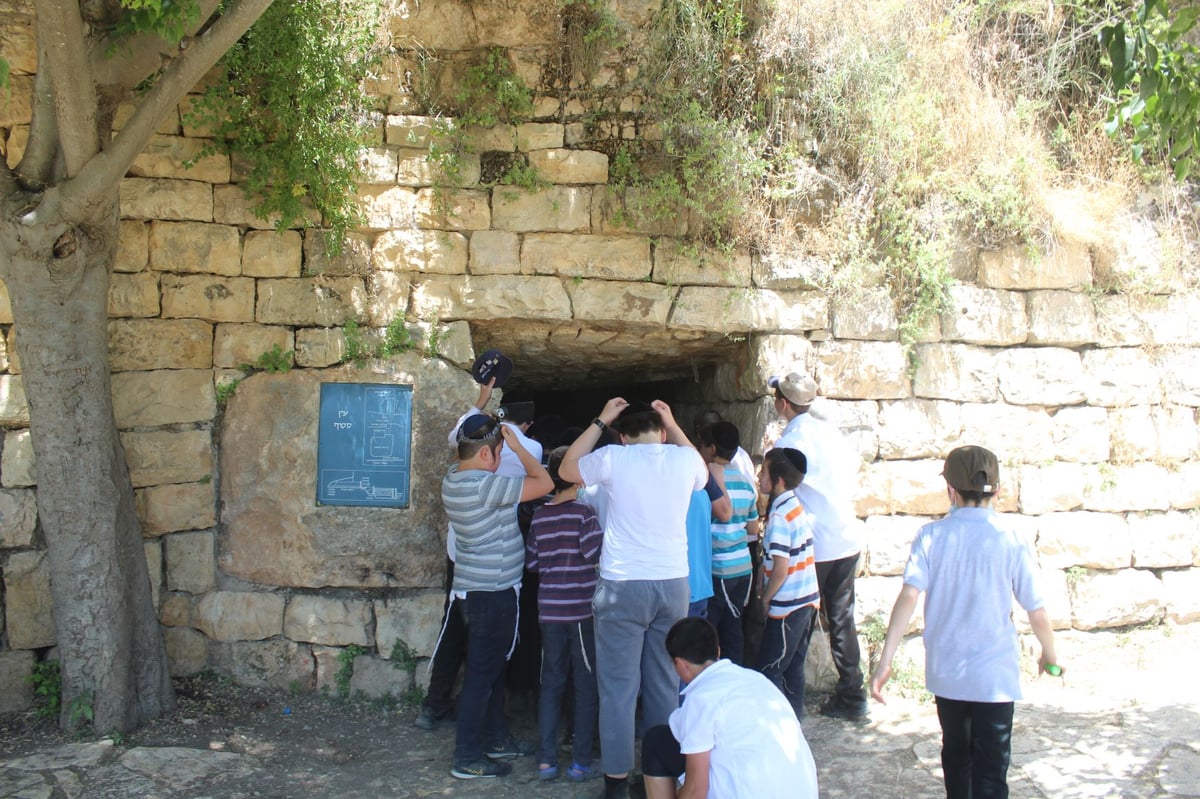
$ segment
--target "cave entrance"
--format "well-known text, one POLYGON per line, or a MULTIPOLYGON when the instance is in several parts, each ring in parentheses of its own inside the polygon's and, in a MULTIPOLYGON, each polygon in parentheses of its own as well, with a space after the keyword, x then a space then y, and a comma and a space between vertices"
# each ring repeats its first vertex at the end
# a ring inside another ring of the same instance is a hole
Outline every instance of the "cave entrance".
POLYGON ((712 407, 739 426, 743 441, 756 440, 762 433, 763 398, 740 395, 737 383, 745 383, 745 364, 752 363, 752 342, 747 336, 730 336, 714 332, 550 324, 515 320, 473 323, 472 337, 476 353, 496 347, 514 360, 514 372, 504 389, 503 402, 534 401, 536 406, 535 432, 547 450, 562 442, 563 431, 588 425, 610 397, 621 396, 630 401, 662 399, 670 405, 684 430, 691 435, 696 414, 712 407))

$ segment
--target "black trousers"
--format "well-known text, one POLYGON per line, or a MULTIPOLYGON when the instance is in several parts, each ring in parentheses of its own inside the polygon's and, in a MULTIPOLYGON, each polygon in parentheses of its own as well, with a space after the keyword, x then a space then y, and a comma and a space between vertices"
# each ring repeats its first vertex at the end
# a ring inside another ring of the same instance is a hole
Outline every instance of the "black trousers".
POLYGON ((989 703, 961 701, 935 697, 939 721, 943 732, 942 761, 947 799, 1007 799, 1009 793, 1006 778, 1010 761, 1012 724, 1014 712, 1014 702, 989 703))
POLYGON ((844 558, 815 564, 822 609, 826 617, 832 658, 839 676, 835 691, 835 699, 842 703, 863 704, 867 701, 860 661, 861 657, 854 615, 855 599, 854 583, 859 553, 844 558))
POLYGON ((453 708, 452 692, 460 669, 466 658, 467 630, 464 615, 456 607, 455 612, 447 614, 449 590, 453 583, 454 562, 447 557, 446 564, 446 581, 447 601, 443 609, 442 631, 430 665, 430 682, 424 705, 437 717, 443 716, 453 708))

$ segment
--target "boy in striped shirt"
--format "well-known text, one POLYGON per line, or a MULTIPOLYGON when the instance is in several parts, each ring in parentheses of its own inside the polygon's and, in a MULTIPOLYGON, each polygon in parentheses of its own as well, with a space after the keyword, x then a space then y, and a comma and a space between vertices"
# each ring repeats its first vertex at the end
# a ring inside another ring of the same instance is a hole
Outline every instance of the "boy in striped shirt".
POLYGON ((743 665, 744 641, 742 617, 750 597, 753 568, 747 541, 750 536, 758 540, 757 490, 731 462, 740 444, 738 428, 730 422, 718 421, 700 431, 700 452, 707 462, 720 469, 732 510, 728 518, 723 520, 714 512, 711 523, 712 551, 712 596, 708 603, 707 619, 717 628, 722 656, 739 665, 743 665))
POLYGON ((767 619, 759 652, 758 667, 787 697, 798 720, 802 719, 805 688, 804 667, 816 612, 820 603, 813 552, 813 534, 814 519, 797 498, 795 490, 803 480, 807 467, 807 458, 799 449, 775 448, 765 455, 758 485, 770 498, 764 543, 764 584, 762 590, 762 604, 767 619))
POLYGON ((590 767, 599 706, 595 668, 595 644, 591 602, 594 593, 603 532, 594 508, 576 498, 580 485, 563 479, 558 471, 568 447, 562 445, 549 454, 548 471, 555 488, 554 497, 533 513, 526 553, 526 570, 539 573, 538 610, 542 643, 541 687, 538 711, 539 739, 539 779, 557 779, 557 727, 569 674, 574 684, 574 760, 565 773, 568 780, 579 782, 599 777, 601 772, 590 767))

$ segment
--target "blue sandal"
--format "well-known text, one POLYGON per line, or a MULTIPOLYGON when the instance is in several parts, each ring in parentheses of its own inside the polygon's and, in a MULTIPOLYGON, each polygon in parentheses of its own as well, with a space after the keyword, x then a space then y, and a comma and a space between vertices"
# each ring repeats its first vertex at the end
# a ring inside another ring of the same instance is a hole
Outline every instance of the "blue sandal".
POLYGON ((542 781, 551 781, 556 780, 559 774, 559 769, 557 764, 539 764, 538 771, 538 778, 542 781))
POLYGON ((587 766, 582 766, 574 762, 566 771, 566 776, 569 781, 576 782, 583 782, 592 780, 602 776, 602 772, 587 766))

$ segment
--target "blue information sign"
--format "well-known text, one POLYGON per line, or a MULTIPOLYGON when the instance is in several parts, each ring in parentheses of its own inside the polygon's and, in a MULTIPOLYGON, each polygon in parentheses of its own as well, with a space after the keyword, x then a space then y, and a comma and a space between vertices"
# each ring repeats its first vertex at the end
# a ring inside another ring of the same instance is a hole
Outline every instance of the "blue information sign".
POLYGON ((412 385, 340 383, 323 383, 321 387, 317 468, 317 504, 323 505, 369 506, 402 508, 409 506, 410 484, 412 408, 412 385))

